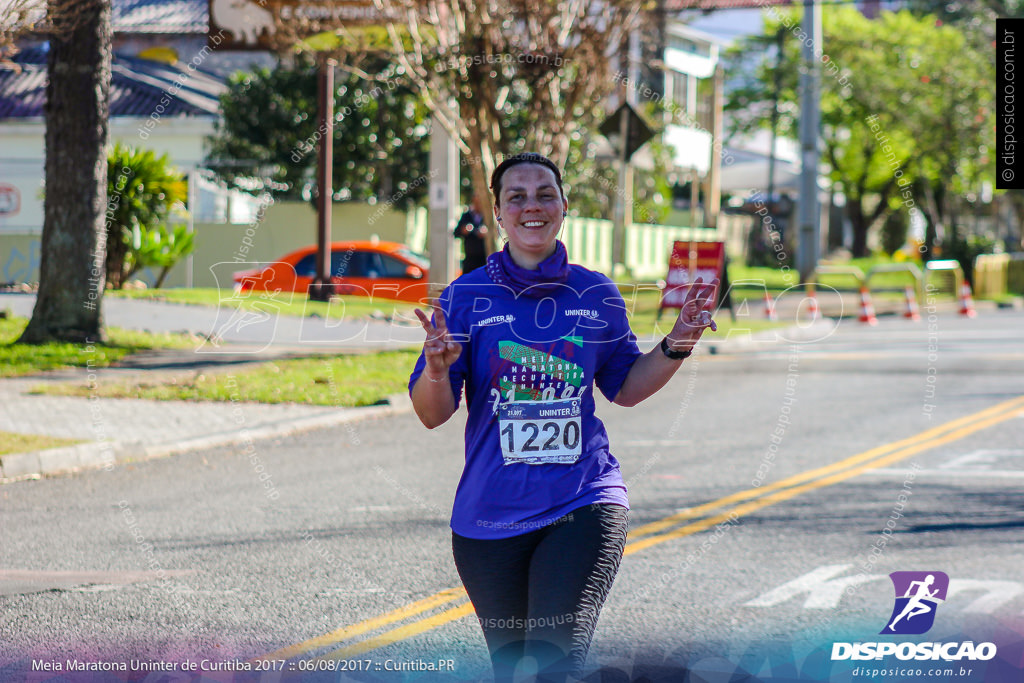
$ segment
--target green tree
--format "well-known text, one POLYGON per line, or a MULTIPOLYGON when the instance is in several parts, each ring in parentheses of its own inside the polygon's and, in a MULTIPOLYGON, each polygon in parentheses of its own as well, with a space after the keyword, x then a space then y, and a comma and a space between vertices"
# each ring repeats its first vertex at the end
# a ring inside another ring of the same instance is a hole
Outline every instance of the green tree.
MULTIPOLYGON (((959 223, 964 215, 971 212, 972 198, 985 181, 995 183, 995 159, 992 134, 994 127, 995 64, 988 52, 975 47, 962 30, 953 25, 937 25, 932 17, 924 17, 918 20, 920 26, 932 26, 930 32, 918 31, 913 33, 918 44, 905 48, 901 68, 917 64, 912 70, 916 78, 910 96, 889 89, 890 98, 899 97, 902 105, 891 111, 895 126, 904 129, 913 141, 914 152, 907 165, 916 181, 912 187, 913 198, 926 220, 926 246, 929 256, 936 239, 951 242, 959 239, 959 223)), ((900 13, 901 24, 911 25, 913 20, 909 13, 900 13)))
POLYGON ((128 256, 129 270, 125 280, 129 279, 143 268, 160 268, 154 284, 154 288, 160 288, 171 270, 180 260, 194 251, 194 235, 183 222, 170 229, 163 224, 141 231, 138 246, 134 246, 128 256))
MULTIPOLYGON (((1024 0, 985 0, 969 2, 936 3, 932 0, 907 0, 908 9, 918 15, 934 15, 939 23, 954 26, 963 32, 975 52, 987 57, 990 64, 993 42, 996 38, 996 19, 1024 16, 1024 0)), ((1024 193, 1018 191, 994 190, 996 199, 1003 201, 1016 215, 1016 247, 1009 245, 1011 249, 1019 249, 1024 244, 1021 240, 1021 227, 1024 223, 1024 193)), ((943 245, 944 255, 952 253, 964 253, 963 246, 967 241, 957 228, 955 219, 949 226, 943 245)), ((929 237, 934 238, 934 228, 930 226, 929 237)), ((984 240, 974 240, 975 244, 985 244, 984 240)), ((973 211, 975 207, 965 206, 963 208, 973 211)))
MULTIPOLYGON (((991 60, 973 48, 959 28, 936 24, 934 17, 918 17, 908 12, 884 12, 871 21, 849 6, 823 7, 822 122, 823 158, 832 187, 845 195, 853 231, 853 255, 866 256, 868 229, 894 210, 920 208, 933 231, 949 214, 949 197, 962 193, 987 172, 992 162, 986 159, 983 138, 994 123, 984 103, 991 100, 994 78, 991 60)), ((746 132, 770 126, 773 82, 779 76, 779 134, 795 137, 799 119, 800 11, 770 10, 763 34, 746 40, 727 54, 731 77, 728 88, 726 110, 732 114, 732 132, 746 132), (786 37, 781 61, 770 51, 780 28, 786 37), (750 53, 760 54, 763 58, 750 67, 750 53)))
MULTIPOLYGON (((316 68, 300 57, 298 64, 235 74, 221 100, 222 117, 210 142, 209 163, 221 177, 233 184, 244 178, 246 187, 257 186, 279 197, 309 198, 315 186, 318 134, 316 68)), ((333 180, 336 199, 389 201, 402 208, 416 204, 426 195, 427 183, 413 183, 427 174, 429 127, 425 125, 427 110, 413 91, 404 84, 392 66, 378 58, 367 59, 377 67, 372 78, 338 68, 336 81, 333 180)))
POLYGON ((1001 18, 1019 17, 1024 15, 1024 0, 974 0, 951 2, 935 2, 935 0, 905 0, 905 7, 916 15, 923 16, 933 16, 942 24, 953 24, 970 37, 977 47, 983 50, 991 50, 991 42, 995 39, 996 19, 1001 18))
POLYGON ((153 240, 164 241, 160 232, 177 205, 183 204, 187 197, 187 183, 183 175, 170 166, 167 156, 157 157, 152 150, 140 150, 117 143, 108 156, 108 188, 106 274, 107 280, 114 289, 121 289, 127 281, 143 264, 139 257, 145 243, 151 254, 153 240))

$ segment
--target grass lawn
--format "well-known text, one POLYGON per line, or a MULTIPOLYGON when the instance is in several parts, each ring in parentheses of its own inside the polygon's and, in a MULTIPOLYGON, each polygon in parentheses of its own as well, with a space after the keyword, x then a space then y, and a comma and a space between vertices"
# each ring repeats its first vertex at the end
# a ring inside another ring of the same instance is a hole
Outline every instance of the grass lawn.
POLYGON ((76 396, 96 395, 109 398, 138 398, 164 400, 218 401, 243 401, 267 403, 292 403, 325 406, 365 406, 380 403, 387 395, 405 392, 408 377, 420 351, 416 350, 308 358, 261 363, 248 369, 226 372, 208 373, 171 381, 103 384, 91 388, 73 384, 38 387, 35 391, 41 393, 76 396))
POLYGON ((104 296, 109 296, 213 307, 226 305, 247 310, 275 311, 279 314, 304 317, 313 315, 334 320, 384 314, 387 319, 402 315, 413 317, 414 304, 382 298, 372 299, 368 297, 352 296, 337 297, 329 303, 309 300, 307 294, 285 292, 274 294, 259 292, 234 293, 233 291, 214 288, 170 288, 166 289, 109 291, 104 296))
POLYGON ((24 434, 0 431, 0 455, 28 452, 71 445, 84 442, 82 440, 66 439, 47 436, 24 434))
MULTIPOLYGON (((390 394, 405 392, 409 375, 419 353, 419 349, 413 350, 337 356, 327 356, 262 363, 246 370, 200 374, 168 381, 103 384, 93 387, 71 384, 39 386, 34 391, 41 393, 74 396, 96 395, 108 398, 135 398, 165 400, 216 401, 241 401, 353 407, 377 404, 390 394)), ((639 309, 630 319, 641 342, 659 338, 668 332, 674 319, 671 311, 666 312, 658 326, 653 321, 658 299, 651 296, 641 296, 639 309)), ((778 327, 786 323, 758 320, 730 322, 727 314, 719 316, 719 331, 705 334, 707 339, 724 339, 731 329, 749 329, 753 331, 778 327)))
MULTIPOLYGON (((751 267, 730 262, 728 274, 734 298, 746 296, 761 299, 766 288, 774 298, 791 287, 793 292, 803 292, 803 285, 796 270, 792 269, 788 271, 765 267, 751 267)), ((880 273, 871 278, 871 287, 884 289, 897 288, 902 292, 902 287, 913 282, 913 278, 907 273, 880 273)), ((842 291, 857 291, 859 287, 857 280, 853 276, 825 274, 815 278, 823 290, 827 286, 842 291)), ((870 266, 862 268, 865 275, 870 266)), ((647 281, 646 286, 654 284, 647 281)), ((858 267, 862 267, 856 263, 852 263, 858 267)))
MULTIPOLYGON (((269 403, 292 403, 326 406, 365 406, 377 403, 390 394, 405 392, 409 374, 419 352, 418 350, 318 357, 269 362, 230 372, 209 372, 175 379, 99 385, 91 388, 72 384, 40 386, 35 390, 49 394, 169 400, 216 401, 251 401, 269 403)), ((677 313, 667 310, 658 324, 654 321, 660 299, 659 292, 647 289, 627 298, 631 324, 641 341, 655 341, 668 332, 677 313)), ((727 313, 717 317, 719 332, 705 334, 709 340, 726 338, 731 330, 749 329, 753 331, 777 327, 787 324, 759 319, 742 319, 732 324, 727 313)))
MULTIPOLYGON (((763 283, 773 296, 790 287, 796 286, 795 291, 802 291, 803 287, 797 271, 792 270, 784 272, 776 269, 763 267, 749 267, 730 263, 729 274, 731 282, 748 281, 763 283)), ((881 272, 872 277, 870 283, 872 291, 887 289, 897 289, 901 292, 906 285, 913 284, 914 279, 909 272, 881 272)), ((853 275, 839 274, 820 274, 815 281, 821 285, 820 290, 830 286, 841 291, 856 291, 860 288, 858 281, 853 275)), ((873 266, 894 263, 891 259, 876 256, 862 259, 854 259, 844 263, 823 261, 821 265, 853 266, 858 268, 866 275, 873 266)), ((922 264, 915 264, 919 270, 923 272, 922 264)), ((755 286, 751 291, 760 286, 755 286)))
POLYGON ((32 374, 54 369, 70 367, 106 367, 126 356, 137 351, 161 348, 195 348, 200 341, 187 335, 164 333, 158 334, 112 328, 107 329, 108 343, 91 345, 66 343, 53 343, 33 345, 15 343, 29 321, 25 318, 13 317, 0 319, 0 377, 11 377, 32 374))
POLYGON ((761 282, 774 296, 780 292, 800 283, 799 275, 795 270, 783 271, 777 269, 764 267, 751 267, 730 262, 728 269, 728 275, 731 283, 746 282, 758 283, 757 287, 742 287, 736 288, 741 292, 748 291, 752 292, 759 288, 761 282))
MULTIPOLYGON (((661 295, 654 285, 642 285, 636 290, 623 286, 619 286, 626 301, 627 313, 631 327, 640 341, 658 341, 669 332, 679 312, 678 309, 666 309, 662 314, 660 321, 656 321, 661 295)), ((772 321, 752 315, 738 317, 734 323, 727 310, 723 310, 714 316, 718 330, 714 332, 707 330, 702 338, 709 341, 720 341, 726 339, 733 330, 737 332, 747 330, 754 332, 787 326, 793 322, 779 321, 772 321)), ((757 307, 751 311, 760 311, 761 299, 757 294, 757 307)), ((733 303, 735 307, 739 307, 741 301, 734 296, 733 303)))
MULTIPOLYGON (((419 350, 336 356, 326 356, 264 363, 231 372, 209 372, 182 378, 89 386, 70 384, 37 387, 36 391, 59 395, 206 401, 251 401, 269 403, 292 403, 327 406, 362 406, 376 404, 390 394, 403 392, 419 350)), ((111 344, 90 350, 83 346, 66 344, 37 347, 10 344, 27 322, 23 319, 0 323, 0 356, 6 376, 92 362, 94 367, 107 366, 133 351, 174 345, 195 346, 189 338, 172 335, 157 335, 110 330, 111 344)), ((303 294, 268 300, 257 295, 226 300, 232 304, 251 308, 274 304, 281 312, 328 317, 364 315, 380 310, 375 302, 357 296, 330 304, 307 301, 303 294), (345 313, 338 313, 339 303, 344 303, 345 313)), ((631 325, 641 342, 657 341, 670 330, 677 311, 667 309, 659 323, 655 319, 661 293, 650 284, 633 291, 624 287, 631 325)), ((151 298, 190 304, 215 306, 222 302, 217 289, 174 289, 121 291, 115 295, 136 298, 151 298)), ((725 339, 731 331, 745 330, 756 331, 784 326, 786 322, 773 322, 750 315, 732 324, 727 313, 717 315, 718 331, 705 333, 708 340, 725 339)), ((411 317, 412 305, 388 301, 393 308, 387 312, 411 317)))

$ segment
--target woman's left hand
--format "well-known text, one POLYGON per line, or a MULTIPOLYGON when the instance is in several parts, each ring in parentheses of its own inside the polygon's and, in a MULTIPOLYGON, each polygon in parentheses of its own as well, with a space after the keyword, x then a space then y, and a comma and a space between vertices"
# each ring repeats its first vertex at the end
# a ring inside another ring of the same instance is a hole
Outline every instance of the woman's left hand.
POLYGON ((672 329, 667 336, 667 344, 674 351, 687 351, 692 349, 699 340, 705 329, 709 328, 713 331, 717 331, 717 326, 712 317, 712 311, 715 307, 717 290, 719 283, 717 278, 706 285, 701 278, 697 278, 692 284, 686 295, 683 305, 672 329))

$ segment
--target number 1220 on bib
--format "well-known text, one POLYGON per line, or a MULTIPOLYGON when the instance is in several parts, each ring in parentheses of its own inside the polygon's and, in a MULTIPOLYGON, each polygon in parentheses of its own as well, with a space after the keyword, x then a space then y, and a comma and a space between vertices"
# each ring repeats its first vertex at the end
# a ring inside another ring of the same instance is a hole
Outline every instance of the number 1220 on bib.
POLYGON ((581 405, 579 398, 548 401, 523 401, 500 404, 498 408, 500 442, 505 465, 518 464, 542 465, 547 464, 573 464, 579 459, 582 450, 581 405))

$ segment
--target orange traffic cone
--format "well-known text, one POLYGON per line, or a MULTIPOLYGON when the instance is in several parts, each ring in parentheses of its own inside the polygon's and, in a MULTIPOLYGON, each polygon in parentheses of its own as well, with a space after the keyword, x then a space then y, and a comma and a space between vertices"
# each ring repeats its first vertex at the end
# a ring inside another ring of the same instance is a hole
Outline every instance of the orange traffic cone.
POLYGON ((765 310, 765 317, 769 320, 774 321, 778 319, 775 311, 775 303, 767 290, 765 290, 764 300, 765 310))
POLYGON ((962 283, 960 296, 961 302, 961 307, 959 313, 966 317, 972 318, 976 316, 976 313, 972 297, 972 291, 969 284, 966 280, 962 283))
POLYGON ((808 286, 806 292, 806 296, 808 300, 808 313, 812 322, 817 320, 820 316, 820 309, 816 297, 815 288, 808 286))
POLYGON ((858 321, 872 325, 877 325, 877 321, 874 310, 869 291, 866 287, 861 287, 860 291, 861 307, 861 313, 858 321))
POLYGON ((905 296, 906 310, 903 317, 915 321, 919 321, 921 319, 914 289, 911 285, 905 288, 905 296))

